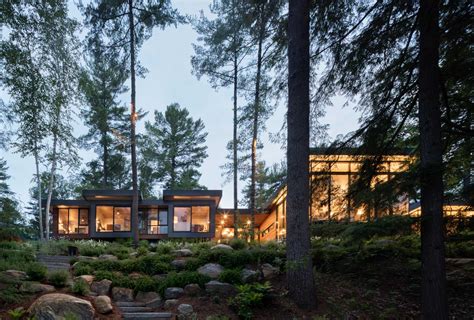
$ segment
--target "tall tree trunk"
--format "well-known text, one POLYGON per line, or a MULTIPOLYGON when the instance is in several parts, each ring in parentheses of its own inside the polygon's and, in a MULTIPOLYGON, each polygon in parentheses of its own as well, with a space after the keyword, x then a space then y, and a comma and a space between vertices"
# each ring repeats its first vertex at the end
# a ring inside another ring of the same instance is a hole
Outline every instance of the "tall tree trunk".
POLYGON ((233 189, 234 211, 234 238, 238 238, 238 229, 239 225, 238 216, 238 152, 237 132, 238 122, 237 104, 238 80, 238 56, 236 52, 234 54, 234 72, 233 95, 233 189))
POLYGON ((38 206, 39 228, 39 236, 40 240, 44 239, 43 221, 42 212, 42 195, 41 180, 41 176, 39 166, 39 159, 38 150, 36 146, 35 145, 35 149, 36 151, 34 153, 36 172, 37 188, 38 206))
MULTIPOLYGON (((45 214, 45 230, 46 232, 45 239, 49 241, 49 231, 50 233, 49 218, 50 208, 54 186, 55 180, 55 175, 57 163, 57 147, 58 133, 54 131, 53 138, 52 161, 48 187, 48 193, 45 214)), ((56 118, 59 122, 60 111, 59 109, 56 118)), ((57 127, 55 130, 59 130, 57 127)))
POLYGON ((309 222, 308 210, 309 206, 309 117, 310 110, 309 105, 309 72, 310 68, 309 55, 309 10, 310 0, 289 0, 288 38, 288 76, 288 106, 287 121, 288 125, 287 158, 288 173, 287 182, 287 258, 288 262, 287 277, 290 297, 302 308, 313 308, 316 304, 315 288, 310 251, 309 222))
POLYGON ((259 20, 260 20, 258 44, 257 61, 256 81, 255 86, 254 109, 253 121, 252 136, 251 163, 251 176, 250 199, 250 211, 251 216, 250 231, 250 238, 253 242, 255 238, 255 231, 254 233, 255 225, 256 197, 256 175, 258 134, 258 125, 260 109, 260 84, 261 80, 262 58, 262 51, 264 31, 264 22, 262 21, 263 9, 261 9, 259 20))
POLYGON ((103 146, 103 179, 104 187, 108 187, 108 174, 109 176, 108 159, 109 155, 108 153, 107 136, 107 132, 103 132, 102 134, 103 146))
POLYGON ((419 57, 419 75, 418 79, 419 91, 419 121, 421 168, 420 172, 421 184, 421 230, 422 252, 422 314, 424 319, 448 319, 448 313, 446 291, 445 256, 443 221, 443 191, 442 168, 441 122, 440 99, 439 52, 439 0, 421 0, 419 12, 419 44, 420 48, 419 57))
POLYGON ((136 111, 136 97, 135 74, 135 34, 133 8, 133 0, 128 0, 129 8, 129 13, 128 11, 129 18, 130 40, 130 62, 131 84, 131 151, 132 173, 132 230, 134 246, 138 246, 139 237, 138 232, 138 183, 137 170, 136 147, 136 136, 135 132, 137 116, 136 111))

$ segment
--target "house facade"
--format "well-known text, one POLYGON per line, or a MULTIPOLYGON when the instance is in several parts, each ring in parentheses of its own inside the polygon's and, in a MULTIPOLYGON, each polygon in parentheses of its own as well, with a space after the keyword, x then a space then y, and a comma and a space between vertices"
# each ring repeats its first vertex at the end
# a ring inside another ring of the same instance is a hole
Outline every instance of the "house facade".
MULTIPOLYGON (((236 226, 240 234, 249 234, 251 215, 249 209, 238 209, 234 216, 234 210, 218 207, 223 194, 221 190, 187 190, 182 191, 164 190, 162 199, 147 199, 139 198, 138 227, 140 239, 193 238, 218 239, 233 239, 236 226), (233 221, 235 215, 239 221, 233 221)), ((420 215, 419 204, 411 203, 407 195, 393 190, 394 198, 388 203, 360 204, 351 194, 350 187, 359 176, 362 166, 374 156, 357 154, 351 148, 329 153, 323 149, 312 149, 310 156, 310 186, 311 194, 308 212, 311 222, 326 221, 365 221, 385 215, 420 215)), ((83 190, 82 200, 52 200, 51 209, 54 236, 75 239, 91 239, 131 238, 134 226, 131 215, 132 195, 131 190, 83 190)), ((260 241, 285 239, 286 235, 286 185, 282 185, 261 209, 260 207, 255 214, 254 231, 260 241)), ((386 184, 407 170, 414 158, 406 152, 398 152, 378 157, 372 180, 367 188, 369 192, 381 185, 386 184)), ((473 209, 463 204, 445 205, 445 214, 452 215, 474 216, 473 209)))

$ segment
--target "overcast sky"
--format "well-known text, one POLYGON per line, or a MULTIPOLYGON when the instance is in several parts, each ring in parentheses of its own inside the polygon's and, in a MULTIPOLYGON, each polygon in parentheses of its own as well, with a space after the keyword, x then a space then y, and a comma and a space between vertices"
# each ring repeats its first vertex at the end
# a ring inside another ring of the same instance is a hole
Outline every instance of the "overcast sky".
MULTIPOLYGON (((176 28, 170 27, 165 30, 155 30, 153 37, 146 42, 139 53, 140 62, 149 71, 144 79, 137 79, 137 107, 149 112, 145 120, 151 120, 154 110, 164 111, 167 105, 176 102, 189 110, 193 118, 201 118, 209 134, 207 141, 209 157, 205 160, 201 169, 202 175, 200 182, 209 189, 223 189, 222 207, 232 207, 232 184, 225 184, 220 167, 225 162, 226 144, 232 137, 232 92, 230 88, 217 91, 212 88, 205 77, 198 81, 191 73, 190 59, 193 53, 192 43, 196 42, 196 34, 190 25, 181 25, 176 28)), ((22 158, 8 150, 0 150, 9 167, 10 186, 24 206, 29 199, 28 191, 31 186, 34 172, 34 158, 22 158)), ((342 107, 344 99, 334 99, 334 106, 328 108, 325 116, 320 122, 330 124, 329 135, 333 139, 339 134, 344 134, 357 128, 358 114, 351 109, 342 107)), ((280 106, 267 124, 268 131, 263 136, 264 147, 259 160, 264 160, 269 164, 280 162, 285 156, 279 145, 268 142, 268 133, 277 133, 283 122, 285 108, 280 106)), ((182 14, 198 15, 201 9, 207 14, 210 0, 176 0, 172 3, 182 14)), ((81 135, 86 131, 79 118, 74 126, 76 135, 81 135)), ((81 151, 79 153, 84 164, 91 159, 92 153, 81 151)), ((76 7, 72 2, 70 6, 71 15, 80 18, 76 7)), ((144 120, 138 123, 138 133, 143 132, 144 120)), ((129 95, 124 95, 123 104, 129 105, 129 95)), ((3 100, 8 101, 8 95, 2 94, 3 100)), ((239 182, 241 187, 244 182, 239 182)))

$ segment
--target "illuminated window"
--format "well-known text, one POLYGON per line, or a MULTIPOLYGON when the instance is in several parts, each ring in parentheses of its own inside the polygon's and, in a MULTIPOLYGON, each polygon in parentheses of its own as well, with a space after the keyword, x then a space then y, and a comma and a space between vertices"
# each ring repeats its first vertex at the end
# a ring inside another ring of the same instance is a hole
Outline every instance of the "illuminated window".
POLYGON ((209 232, 210 209, 209 206, 194 206, 190 207, 174 207, 173 222, 173 230, 177 232, 209 232))
POLYGON ((143 234, 168 234, 167 216, 168 212, 165 210, 160 210, 157 208, 145 208, 140 210, 139 214, 140 218, 140 232, 143 234))
POLYGON ((58 214, 58 234, 88 234, 88 209, 66 208, 60 208, 58 214))
POLYGON ((98 206, 96 208, 96 228, 97 232, 110 232, 131 231, 131 208, 129 207, 98 206))

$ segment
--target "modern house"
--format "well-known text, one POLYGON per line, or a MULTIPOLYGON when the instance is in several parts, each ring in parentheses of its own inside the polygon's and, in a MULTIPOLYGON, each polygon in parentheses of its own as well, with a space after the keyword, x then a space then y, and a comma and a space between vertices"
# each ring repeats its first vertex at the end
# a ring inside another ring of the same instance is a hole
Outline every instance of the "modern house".
MULTIPOLYGON (((407 195, 393 190, 394 198, 388 203, 359 204, 350 194, 350 186, 360 174, 361 168, 369 159, 376 156, 358 154, 352 149, 342 149, 329 153, 323 149, 312 149, 310 157, 310 185, 311 195, 308 213, 312 222, 329 220, 362 221, 385 215, 420 215, 419 204, 411 203, 407 195)), ((234 209, 219 208, 222 190, 194 190, 182 191, 164 190, 162 199, 156 200, 139 198, 139 239, 190 238, 225 239, 234 237, 234 209)), ((53 220, 53 232, 55 236, 77 239, 92 238, 96 239, 125 238, 132 238, 133 221, 131 214, 132 194, 131 190, 83 190, 82 200, 53 200, 51 204, 53 220)), ((286 186, 282 185, 261 209, 255 213, 255 232, 262 241, 284 239, 286 235, 286 186)), ((407 170, 414 157, 406 152, 400 151, 378 157, 369 190, 390 181, 407 170)), ((474 216, 474 210, 466 205, 458 203, 445 206, 445 214, 452 215, 474 216)), ((249 231, 251 215, 249 209, 239 209, 237 213, 239 231, 249 231)))

